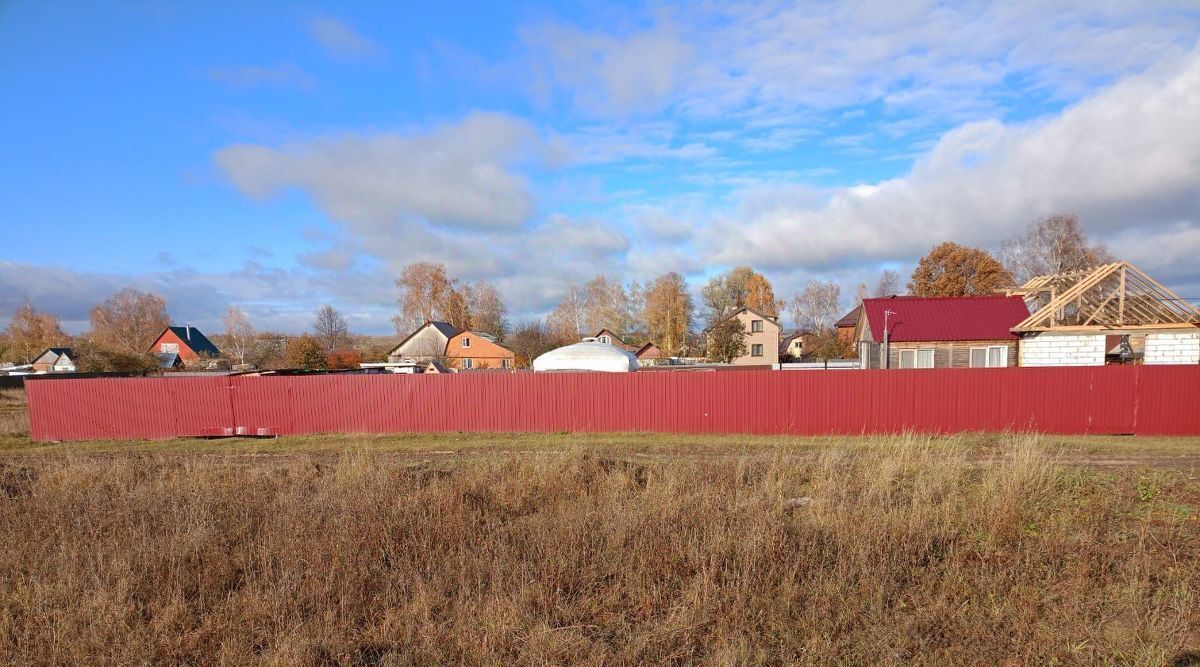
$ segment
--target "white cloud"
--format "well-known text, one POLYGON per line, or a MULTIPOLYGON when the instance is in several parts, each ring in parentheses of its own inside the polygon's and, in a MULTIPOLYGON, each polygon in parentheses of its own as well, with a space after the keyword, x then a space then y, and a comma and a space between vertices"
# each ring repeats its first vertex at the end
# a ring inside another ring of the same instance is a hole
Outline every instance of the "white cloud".
MULTIPOLYGON (((995 121, 968 123, 944 135, 906 176, 863 187, 826 190, 818 202, 734 210, 719 216, 705 232, 704 247, 712 261, 727 264, 748 262, 770 269, 833 267, 861 261, 912 260, 943 239, 991 247, 1015 234, 1032 219, 1061 210, 1079 213, 1092 236, 1116 239, 1136 228, 1136 237, 1145 238, 1170 230, 1170 238, 1193 254, 1200 252, 1200 240, 1193 231, 1200 225, 1200 81, 1200 50, 1145 74, 1129 78, 1045 121, 1010 125, 995 121)), ((1157 253, 1145 253, 1145 269, 1175 276, 1178 266, 1157 253)))
POLYGON ((333 17, 324 16, 311 19, 307 25, 309 31, 312 36, 326 51, 335 56, 349 58, 363 58, 376 57, 384 54, 385 50, 380 44, 360 33, 347 24, 333 17))
POLYGON ((569 26, 550 24, 524 29, 523 39, 535 52, 544 53, 553 79, 558 84, 574 92, 574 100, 580 107, 593 112, 625 114, 629 112, 650 110, 659 106, 676 87, 679 74, 691 61, 693 48, 680 39, 669 22, 660 22, 650 29, 617 36, 596 32, 588 32, 569 26))
POLYGON ((389 133, 371 135, 343 134, 277 148, 255 145, 235 145, 218 150, 214 159, 245 195, 266 197, 294 187, 303 190, 333 219, 361 226, 396 226, 405 219, 418 218, 436 226, 452 228, 517 228, 529 219, 535 208, 526 180, 510 167, 540 145, 537 136, 528 124, 503 114, 476 113, 456 124, 441 126, 422 134, 401 135, 389 133))
POLYGON ((476 113, 459 122, 419 133, 362 135, 344 134, 278 147, 239 145, 218 150, 214 160, 247 197, 268 197, 291 189, 305 194, 339 228, 338 234, 315 233, 308 240, 319 248, 297 258, 306 269, 319 274, 351 270, 366 256, 379 266, 378 278, 387 294, 381 305, 394 309, 391 281, 405 264, 416 261, 441 261, 458 279, 495 281, 504 291, 513 314, 546 312, 571 281, 582 282, 598 272, 620 272, 631 245, 629 238, 606 221, 581 219, 553 213, 537 215, 527 181, 518 170, 522 165, 539 166, 562 151, 554 140, 544 141, 528 124, 505 115, 476 113))
MULTIPOLYGON (((958 123, 993 115, 1030 96, 1074 101, 1098 84, 1138 72, 1161 59, 1186 52, 1195 44, 1200 25, 1200 14, 1194 2, 1110 2, 1072 5, 1029 1, 990 3, 881 2, 876 0, 841 2, 817 0, 805 2, 731 3, 694 3, 678 9, 667 19, 651 17, 652 27, 641 31, 587 31, 566 25, 542 25, 524 30, 523 38, 534 59, 553 72, 552 81, 584 111, 619 115, 670 106, 690 118, 727 120, 736 116, 743 124, 801 122, 815 111, 842 109, 879 102, 895 120, 924 115, 926 122, 958 123)), ((798 137, 778 135, 759 141, 757 148, 788 149, 798 137)))

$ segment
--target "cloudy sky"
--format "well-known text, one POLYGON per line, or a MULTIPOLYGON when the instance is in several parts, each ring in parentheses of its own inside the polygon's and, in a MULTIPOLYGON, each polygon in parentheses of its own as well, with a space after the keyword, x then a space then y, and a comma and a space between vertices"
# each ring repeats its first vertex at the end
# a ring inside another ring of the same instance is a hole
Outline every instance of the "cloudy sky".
POLYGON ((1200 4, 1187 2, 886 2, 633 4, 411 3, 179 3, 165 1, 53 3, 10 0, 0 4, 0 314, 5 321, 25 298, 62 317, 69 331, 84 329, 88 308, 125 284, 163 293, 176 320, 214 329, 225 306, 239 303, 262 329, 305 330, 322 302, 342 308, 360 333, 389 333, 399 267, 417 260, 443 261, 457 277, 497 283, 515 319, 546 313, 569 284, 599 274, 644 280, 673 269, 698 286, 711 274, 744 263, 761 270, 788 296, 813 276, 840 282, 847 302, 856 285, 891 267, 907 275, 916 259, 942 239, 993 249, 1038 217, 1062 210, 1078 213, 1089 234, 1189 298, 1200 299, 1200 4))

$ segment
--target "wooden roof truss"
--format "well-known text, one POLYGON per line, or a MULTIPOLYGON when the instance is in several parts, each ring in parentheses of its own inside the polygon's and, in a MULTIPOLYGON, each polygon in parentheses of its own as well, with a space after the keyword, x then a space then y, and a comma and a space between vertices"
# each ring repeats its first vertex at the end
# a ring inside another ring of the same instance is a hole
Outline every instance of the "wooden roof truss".
POLYGON ((1035 277, 1019 288, 1007 290, 1007 294, 1024 296, 1032 315, 1012 328, 1013 332, 1136 330, 1175 329, 1200 326, 1200 311, 1128 262, 1116 262, 1086 270, 1035 277))

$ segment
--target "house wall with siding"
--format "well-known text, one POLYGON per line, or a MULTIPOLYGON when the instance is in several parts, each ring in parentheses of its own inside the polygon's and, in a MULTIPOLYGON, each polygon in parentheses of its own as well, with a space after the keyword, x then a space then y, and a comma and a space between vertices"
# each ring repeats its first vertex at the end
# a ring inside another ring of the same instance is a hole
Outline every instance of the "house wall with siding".
POLYGON ((447 338, 433 326, 426 326, 415 334, 401 345, 393 349, 389 354, 389 361, 396 361, 406 358, 426 360, 441 356, 446 352, 447 338))
MULTIPOLYGON (((1007 367, 1017 367, 1018 355, 1018 345, 1016 340, 1010 340, 897 342, 890 343, 888 354, 888 368, 900 368, 900 351, 915 349, 934 349, 934 368, 970 368, 970 351, 974 348, 984 348, 1001 345, 1007 349, 1007 367)), ((883 368, 881 354, 882 344, 868 344, 866 352, 860 352, 864 368, 883 368)))
POLYGON ((1062 366, 1097 366, 1105 364, 1106 346, 1106 336, 1102 334, 1044 334, 1026 337, 1020 341, 1020 365, 1031 367, 1062 366))
POLYGON ((1200 364, 1200 331, 1185 331, 1183 332, 1171 332, 1151 333, 1147 334, 1144 351, 1144 364, 1200 364))
POLYGON ((782 328, 780 324, 773 320, 764 318, 749 311, 742 311, 735 317, 742 323, 743 329, 746 333, 745 341, 747 354, 736 358, 730 363, 734 365, 772 365, 778 363, 779 354, 778 350, 782 328), (762 332, 752 332, 751 322, 755 320, 763 320, 762 332), (757 356, 752 355, 754 345, 763 345, 763 356, 757 356))

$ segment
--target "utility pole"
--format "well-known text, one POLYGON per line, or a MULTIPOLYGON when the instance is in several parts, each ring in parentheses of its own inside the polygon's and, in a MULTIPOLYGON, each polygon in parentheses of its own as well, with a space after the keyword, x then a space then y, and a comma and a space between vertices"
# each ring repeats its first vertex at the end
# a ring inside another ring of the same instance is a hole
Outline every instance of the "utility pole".
POLYGON ((883 342, 882 361, 881 366, 886 369, 890 367, 890 347, 889 343, 890 337, 888 322, 890 315, 896 314, 894 311, 886 310, 884 311, 885 319, 884 323, 883 342))

